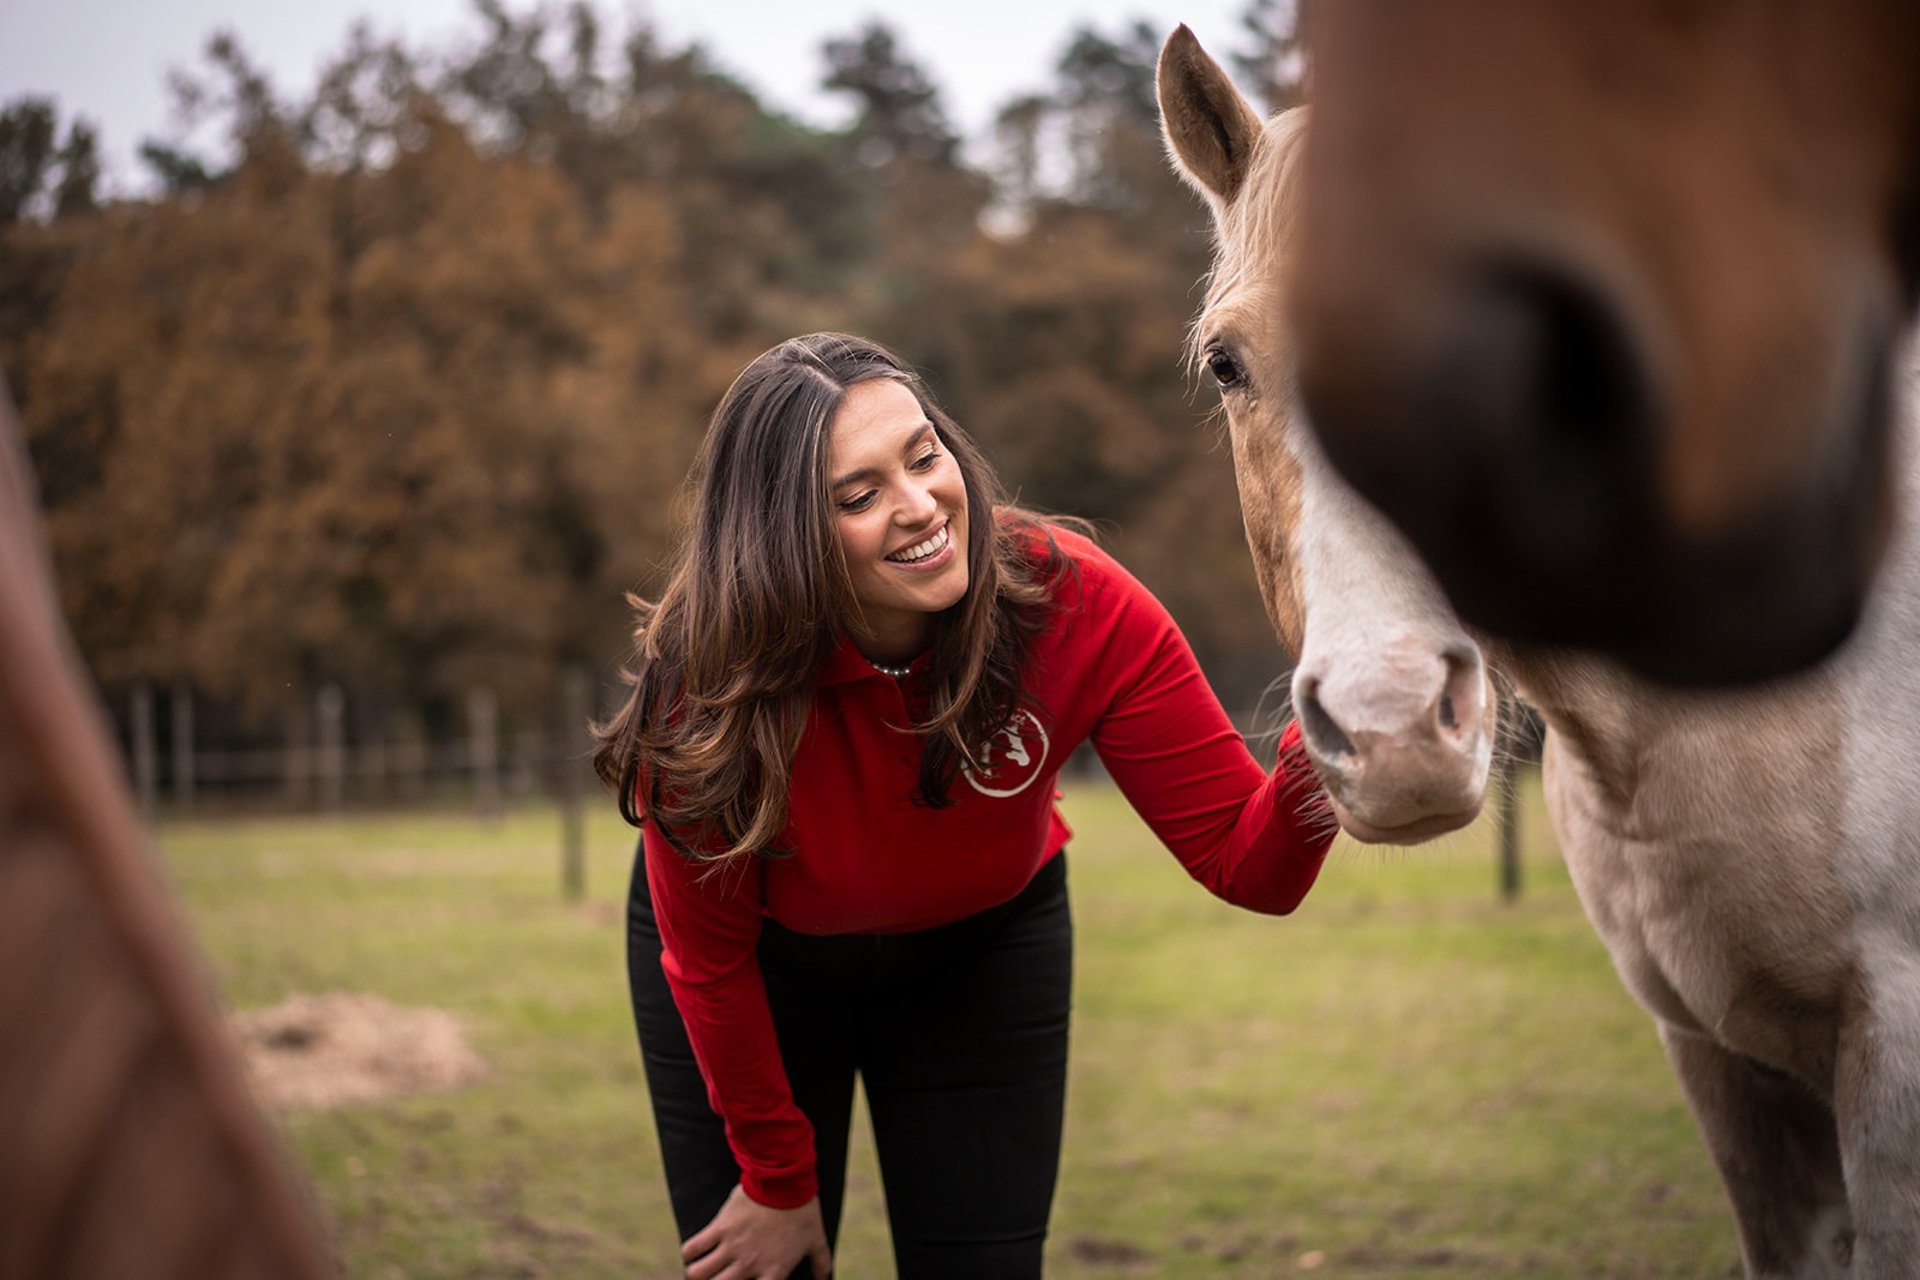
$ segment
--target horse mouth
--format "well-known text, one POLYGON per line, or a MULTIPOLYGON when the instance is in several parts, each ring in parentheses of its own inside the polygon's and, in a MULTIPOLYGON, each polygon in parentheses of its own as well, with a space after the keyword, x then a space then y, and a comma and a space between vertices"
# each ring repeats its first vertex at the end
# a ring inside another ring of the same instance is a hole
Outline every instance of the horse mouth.
POLYGON ((1337 799, 1330 796, 1335 815, 1343 831, 1359 842, 1370 844, 1416 845, 1460 829, 1472 823, 1480 814, 1481 804, 1478 799, 1461 810, 1427 814, 1403 823, 1380 825, 1359 818, 1337 799))

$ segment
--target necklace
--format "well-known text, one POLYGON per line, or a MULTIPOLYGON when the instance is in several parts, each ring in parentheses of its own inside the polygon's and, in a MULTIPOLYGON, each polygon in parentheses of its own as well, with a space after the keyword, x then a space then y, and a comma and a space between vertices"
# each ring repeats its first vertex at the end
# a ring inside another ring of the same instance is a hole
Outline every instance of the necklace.
POLYGON ((877 671, 896 680, 904 680, 909 674, 911 665, 893 666, 886 665, 870 659, 870 664, 877 671))

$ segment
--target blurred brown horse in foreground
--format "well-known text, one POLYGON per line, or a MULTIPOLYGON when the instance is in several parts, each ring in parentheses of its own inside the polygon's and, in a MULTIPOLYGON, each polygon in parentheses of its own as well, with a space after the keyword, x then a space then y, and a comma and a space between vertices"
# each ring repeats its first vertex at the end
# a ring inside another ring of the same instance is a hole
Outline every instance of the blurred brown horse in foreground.
POLYGON ((34 490, 4 388, 0 386, 0 1280, 320 1280, 334 1274, 333 1260, 314 1221, 317 1206, 251 1098, 194 949, 140 830, 106 726, 60 620, 35 511, 34 490))
POLYGON ((1314 136, 1305 160, 1301 259, 1290 301, 1302 395, 1332 463, 1413 539, 1468 622, 1510 639, 1597 648, 1654 677, 1688 684, 1745 681, 1800 669, 1827 655, 1852 629, 1890 527, 1890 357, 1913 309, 1920 268, 1920 5, 1910 0, 1339 0, 1316 11, 1313 39, 1314 136))
MULTIPOLYGON (((1826 667, 1758 690, 1683 692, 1651 684, 1607 660, 1514 644, 1487 648, 1548 723, 1545 778, 1549 810, 1575 886, 1626 987, 1651 1015, 1730 1197, 1749 1277, 1888 1280, 1920 1274, 1920 792, 1909 775, 1920 754, 1920 671, 1911 647, 1920 626, 1920 483, 1908 385, 1891 437, 1901 514, 1856 638, 1826 667)), ((1194 354, 1221 387, 1253 560, 1276 627, 1302 660, 1294 691, 1307 747, 1347 812, 1392 799, 1395 838, 1420 838, 1425 812, 1440 818, 1459 805, 1378 745, 1371 708, 1394 703, 1432 705, 1430 668, 1361 655, 1340 682, 1368 693, 1335 701, 1314 655, 1349 631, 1349 592, 1372 617, 1360 630, 1379 653, 1399 631, 1449 635, 1441 599, 1410 546, 1330 468, 1296 402, 1292 336, 1276 300, 1305 261, 1295 228, 1306 112, 1262 122, 1183 26, 1161 52, 1159 87, 1165 130, 1178 167, 1214 210, 1219 252, 1194 334, 1194 354), (1399 619, 1367 597, 1390 581, 1399 619)), ((1470 706, 1464 689, 1489 690, 1456 630, 1444 664, 1475 679, 1450 681, 1429 721, 1444 727, 1470 706)))

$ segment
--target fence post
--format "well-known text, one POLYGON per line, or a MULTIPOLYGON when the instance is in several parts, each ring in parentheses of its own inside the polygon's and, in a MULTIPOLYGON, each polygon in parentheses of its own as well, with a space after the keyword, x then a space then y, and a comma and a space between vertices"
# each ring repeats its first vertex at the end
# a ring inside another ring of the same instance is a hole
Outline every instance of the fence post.
POLYGON ((363 737, 357 755, 357 766, 353 771, 359 779, 363 795, 374 798, 375 803, 385 803, 391 800, 388 772, 388 745, 383 734, 372 732, 363 737))
POLYGON ((570 903, 582 902, 586 891, 585 840, 581 770, 588 745, 587 733, 589 693, 586 671, 576 666, 567 669, 562 682, 561 725, 556 739, 558 746, 555 761, 557 790, 562 824, 562 887, 564 900, 570 903))
POLYGON ((1501 769, 1502 776, 1499 788, 1498 817, 1500 871, 1500 890, 1502 901, 1509 905, 1517 901, 1521 888, 1521 853, 1518 823, 1518 792, 1521 776, 1521 763, 1509 753, 1501 769))
POLYGON ((321 810, 336 816, 344 810, 344 696, 338 684, 326 684, 318 692, 316 698, 318 737, 315 765, 321 810))
POLYGON ((136 684, 132 693, 130 725, 135 791, 143 817, 150 826, 155 822, 157 813, 157 756, 152 688, 144 681, 136 684))
POLYGON ((393 780, 393 794, 401 803, 418 804, 426 793, 425 777, 428 766, 428 752, 425 741, 425 728, 417 711, 408 708, 395 718, 398 722, 391 747, 386 753, 393 780))
POLYGON ((171 708, 171 769, 175 803, 183 812, 192 809, 196 781, 194 751, 194 729, 192 696, 190 688, 184 681, 176 681, 172 687, 171 708))
POLYGON ((488 688, 475 688, 468 696, 469 758, 473 773, 476 812, 481 818, 490 820, 499 817, 501 807, 497 700, 488 688))
POLYGON ((285 796, 289 808, 304 810, 311 796, 313 754, 312 739, 313 734, 308 701, 303 690, 301 694, 293 699, 288 709, 284 771, 285 796))
POLYGON ((1502 903, 1511 904, 1517 901, 1522 887, 1522 854, 1519 820, 1519 791, 1528 764, 1537 760, 1540 741, 1539 726, 1534 714, 1523 702, 1509 698, 1500 719, 1496 740, 1500 774, 1497 819, 1499 854, 1499 886, 1502 903))

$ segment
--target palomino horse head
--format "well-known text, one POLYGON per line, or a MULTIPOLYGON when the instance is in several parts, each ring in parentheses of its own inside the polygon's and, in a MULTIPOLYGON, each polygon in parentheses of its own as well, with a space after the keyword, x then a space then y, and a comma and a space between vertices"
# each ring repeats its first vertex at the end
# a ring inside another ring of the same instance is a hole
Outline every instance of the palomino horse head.
POLYGON ((1299 658, 1292 689, 1306 747, 1347 831, 1362 840, 1410 843, 1464 824, 1478 812, 1486 788, 1497 709, 1481 654, 1404 538, 1334 473, 1301 423, 1292 392, 1290 342, 1276 292, 1293 261, 1286 213, 1304 114, 1290 113, 1265 126, 1183 26, 1163 49, 1158 76, 1163 123, 1179 169, 1213 207, 1220 250, 1194 337, 1194 351, 1222 389, 1247 532, 1264 599, 1281 640, 1299 658))
POLYGON ((1302 249, 1290 300, 1303 398, 1332 463, 1412 537, 1469 623, 1511 639, 1598 648, 1659 679, 1708 684, 1778 675, 1820 659, 1850 633, 1889 528, 1890 353, 1914 301, 1920 253, 1920 10, 1913 0, 1419 0, 1338 0, 1315 18, 1313 134, 1304 179, 1302 249))

